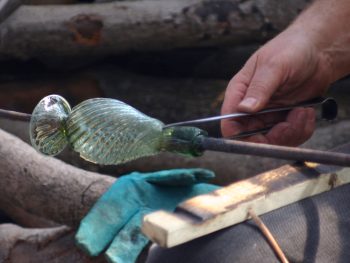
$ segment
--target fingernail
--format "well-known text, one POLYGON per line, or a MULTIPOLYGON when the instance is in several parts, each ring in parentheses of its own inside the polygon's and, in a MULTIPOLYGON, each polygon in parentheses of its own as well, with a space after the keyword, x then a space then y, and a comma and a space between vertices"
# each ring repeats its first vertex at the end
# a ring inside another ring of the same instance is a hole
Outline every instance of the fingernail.
POLYGON ((245 98, 239 105, 239 107, 241 107, 247 109, 252 109, 256 108, 257 103, 258 103, 257 99, 252 97, 247 97, 249 98, 245 98))

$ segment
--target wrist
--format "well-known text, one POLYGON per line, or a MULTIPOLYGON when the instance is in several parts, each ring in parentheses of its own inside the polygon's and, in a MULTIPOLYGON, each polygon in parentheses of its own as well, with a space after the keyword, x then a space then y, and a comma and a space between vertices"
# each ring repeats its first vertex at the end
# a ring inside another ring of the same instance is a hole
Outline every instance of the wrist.
POLYGON ((291 25, 287 30, 299 31, 297 33, 307 40, 315 49, 319 57, 320 63, 323 63, 322 67, 324 67, 330 74, 330 80, 333 82, 345 76, 350 73, 350 32, 348 28, 350 13, 350 1, 346 0, 316 0, 313 4, 300 15, 291 25))

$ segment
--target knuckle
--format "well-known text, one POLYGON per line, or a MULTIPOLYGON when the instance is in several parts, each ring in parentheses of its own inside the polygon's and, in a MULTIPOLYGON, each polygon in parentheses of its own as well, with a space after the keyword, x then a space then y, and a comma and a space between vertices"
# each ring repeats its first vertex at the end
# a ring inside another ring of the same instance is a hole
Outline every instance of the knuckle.
POLYGON ((250 89, 249 88, 250 95, 254 95, 258 97, 265 97, 268 93, 269 95, 269 85, 264 81, 259 80, 255 80, 251 82, 250 89))

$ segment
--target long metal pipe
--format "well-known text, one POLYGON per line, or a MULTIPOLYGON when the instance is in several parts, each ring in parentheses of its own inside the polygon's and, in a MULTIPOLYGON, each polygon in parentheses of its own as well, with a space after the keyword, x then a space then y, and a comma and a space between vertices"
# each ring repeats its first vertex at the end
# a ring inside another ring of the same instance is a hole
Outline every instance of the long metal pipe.
POLYGON ((231 153, 253 155, 255 156, 266 157, 281 159, 299 161, 305 161, 318 163, 331 165, 344 166, 350 166, 350 154, 339 153, 335 152, 314 150, 308 149, 281 146, 264 144, 222 139, 206 137, 200 137, 198 143, 201 150, 207 150, 231 153))

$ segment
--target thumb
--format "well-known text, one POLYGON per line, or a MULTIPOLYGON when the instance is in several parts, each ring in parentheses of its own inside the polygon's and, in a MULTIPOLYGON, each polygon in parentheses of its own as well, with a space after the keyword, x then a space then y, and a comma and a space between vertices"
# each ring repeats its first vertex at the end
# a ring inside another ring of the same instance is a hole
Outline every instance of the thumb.
POLYGON ((247 89, 247 90, 243 99, 238 106, 238 111, 251 112, 255 112, 265 108, 274 92, 280 87, 283 82, 284 76, 282 68, 277 65, 271 66, 267 65, 259 66, 257 61, 256 69, 247 89))

